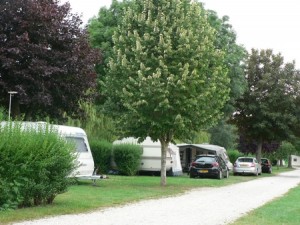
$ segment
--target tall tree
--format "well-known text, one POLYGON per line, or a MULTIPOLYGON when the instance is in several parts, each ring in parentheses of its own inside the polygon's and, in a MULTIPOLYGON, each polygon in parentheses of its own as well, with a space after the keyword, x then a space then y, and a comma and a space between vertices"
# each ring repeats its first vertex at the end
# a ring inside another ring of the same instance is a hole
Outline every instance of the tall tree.
POLYGON ((126 0, 120 1, 116 0, 112 0, 112 4, 111 4, 110 8, 104 7, 100 8, 99 12, 97 17, 93 18, 89 21, 88 28, 89 35, 90 41, 93 47, 101 49, 103 56, 103 61, 97 66, 97 70, 99 74, 104 74, 106 69, 107 69, 109 58, 112 53, 113 49, 113 42, 112 37, 119 24, 121 23, 125 8, 132 4, 132 0, 126 0))
POLYGON ((125 12, 122 22, 118 27, 113 37, 114 47, 112 56, 109 65, 109 70, 105 80, 105 94, 109 97, 107 103, 114 114, 118 116, 121 127, 125 135, 137 137, 144 139, 149 136, 155 141, 159 140, 162 146, 161 177, 161 185, 166 186, 166 154, 169 143, 175 138, 184 138, 192 131, 197 131, 201 128, 213 124, 220 116, 220 112, 229 95, 229 79, 227 75, 227 71, 224 67, 224 53, 220 50, 216 49, 214 45, 215 35, 214 31, 209 24, 203 9, 200 4, 186 0, 136 0, 125 12))
POLYGON ((299 93, 299 75, 294 63, 288 63, 284 64, 284 60, 281 54, 274 55, 272 50, 257 50, 253 49, 247 61, 246 68, 246 78, 248 82, 248 86, 246 91, 236 104, 237 110, 232 121, 238 126, 240 133, 247 142, 255 144, 256 148, 256 154, 259 162, 261 158, 262 144, 268 141, 275 141, 280 142, 289 138, 292 133, 293 128, 297 122, 296 112, 297 106, 295 100, 299 93))
POLYGON ((125 9, 129 6, 133 4, 132 0, 126 0, 120 1, 116 0, 112 0, 112 4, 109 8, 105 7, 100 8, 99 13, 98 11, 98 16, 93 18, 89 21, 88 28, 89 37, 91 45, 95 48, 100 49, 103 57, 102 61, 97 63, 96 68, 97 74, 100 74, 102 76, 98 76, 98 81, 99 85, 100 93, 97 104, 101 105, 105 100, 105 96, 103 96, 102 88, 101 84, 106 74, 108 67, 109 58, 110 58, 113 51, 113 46, 114 46, 113 42, 112 37, 119 24, 121 24, 125 9))
POLYGON ((230 78, 230 97, 229 101, 225 105, 223 111, 223 118, 213 127, 208 131, 211 135, 211 143, 214 144, 220 145, 226 148, 233 148, 236 146, 238 139, 237 130, 234 124, 227 123, 232 114, 235 110, 234 106, 235 102, 243 93, 246 87, 246 81, 244 71, 244 66, 247 55, 248 54, 245 48, 241 46, 236 43, 236 34, 231 24, 229 24, 229 16, 224 16, 221 18, 219 18, 216 12, 211 10, 207 10, 208 14, 208 18, 211 25, 216 31, 216 35, 215 46, 225 52, 225 64, 228 69, 228 75, 230 78))
POLYGON ((100 60, 98 52, 89 46, 88 40, 84 31, 80 26, 82 22, 78 16, 70 13, 70 6, 68 3, 60 5, 58 0, 16 0, 12 1, 6 0, 1 0, 0 6, 0 104, 4 106, 8 106, 8 91, 17 91, 18 93, 14 98, 12 110, 14 114, 23 113, 27 119, 31 119, 47 116, 60 118, 64 112, 75 115, 78 110, 78 101, 89 97, 86 93, 87 90, 95 87, 96 74, 94 70, 95 63, 100 60))
POLYGON ((236 34, 232 26, 229 22, 229 16, 224 16, 221 18, 219 18, 216 12, 211 10, 207 10, 209 22, 212 27, 216 30, 216 37, 214 45, 219 49, 225 52, 224 59, 225 65, 228 70, 228 75, 230 79, 230 96, 229 101, 225 105, 223 112, 224 112, 224 116, 227 120, 235 110, 235 103, 238 98, 243 94, 246 88, 247 83, 245 77, 245 62, 247 58, 248 54, 247 50, 242 46, 237 44, 236 39, 236 34))

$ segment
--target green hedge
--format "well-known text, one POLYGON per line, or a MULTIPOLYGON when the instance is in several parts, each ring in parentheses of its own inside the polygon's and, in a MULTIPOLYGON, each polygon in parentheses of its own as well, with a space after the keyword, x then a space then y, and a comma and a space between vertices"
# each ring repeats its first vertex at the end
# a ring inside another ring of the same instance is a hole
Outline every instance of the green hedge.
POLYGON ((70 181, 66 177, 75 169, 74 162, 76 156, 73 151, 74 146, 58 136, 57 132, 52 130, 48 127, 45 129, 29 129, 25 132, 20 123, 9 124, 9 125, 0 127, 0 204, 0 210, 4 210, 9 208, 13 208, 52 203, 57 194, 66 191, 70 181))
POLYGON ((234 164, 237 158, 243 156, 243 154, 237 150, 227 150, 227 153, 231 163, 234 164))
POLYGON ((112 145, 110 142, 106 141, 96 140, 94 140, 90 142, 90 145, 94 161, 95 165, 95 166, 98 170, 99 175, 100 174, 104 174, 108 172, 111 168, 111 164, 112 150, 112 145))
POLYGON ((119 171, 122 174, 130 176, 135 175, 138 171, 140 163, 140 161, 142 153, 142 148, 140 145, 128 144, 120 144, 116 145, 113 145, 113 157, 119 171))

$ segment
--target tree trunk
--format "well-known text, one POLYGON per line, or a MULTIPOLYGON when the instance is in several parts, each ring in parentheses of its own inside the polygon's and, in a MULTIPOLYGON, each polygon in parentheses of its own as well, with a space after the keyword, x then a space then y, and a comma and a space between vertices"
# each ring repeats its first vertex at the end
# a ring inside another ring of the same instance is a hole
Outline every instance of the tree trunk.
POLYGON ((292 168, 292 157, 293 156, 289 155, 288 160, 288 168, 292 168))
POLYGON ((262 141, 263 143, 262 138, 259 138, 257 146, 256 155, 256 157, 259 163, 261 163, 262 148, 262 141))
POLYGON ((161 186, 166 186, 167 183, 166 178, 166 155, 169 142, 168 144, 166 141, 162 140, 160 140, 161 144, 161 183, 160 181, 161 186))

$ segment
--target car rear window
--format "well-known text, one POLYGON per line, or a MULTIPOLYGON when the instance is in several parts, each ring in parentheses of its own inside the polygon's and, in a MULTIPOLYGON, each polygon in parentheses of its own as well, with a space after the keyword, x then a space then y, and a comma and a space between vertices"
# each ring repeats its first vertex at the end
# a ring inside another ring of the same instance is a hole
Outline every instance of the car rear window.
POLYGON ((200 162, 211 163, 216 161, 214 157, 201 157, 199 158, 195 161, 200 162))
POLYGON ((251 158, 241 158, 237 160, 240 162, 253 162, 253 159, 251 158))

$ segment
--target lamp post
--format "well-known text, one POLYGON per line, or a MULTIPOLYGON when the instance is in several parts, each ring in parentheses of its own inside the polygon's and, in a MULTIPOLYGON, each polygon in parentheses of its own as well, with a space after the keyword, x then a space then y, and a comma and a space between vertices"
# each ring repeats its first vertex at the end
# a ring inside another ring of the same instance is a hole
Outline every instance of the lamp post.
POLYGON ((11 107, 11 99, 13 95, 19 93, 15 91, 10 91, 8 92, 10 96, 9 101, 9 106, 8 117, 9 122, 10 121, 11 107))

